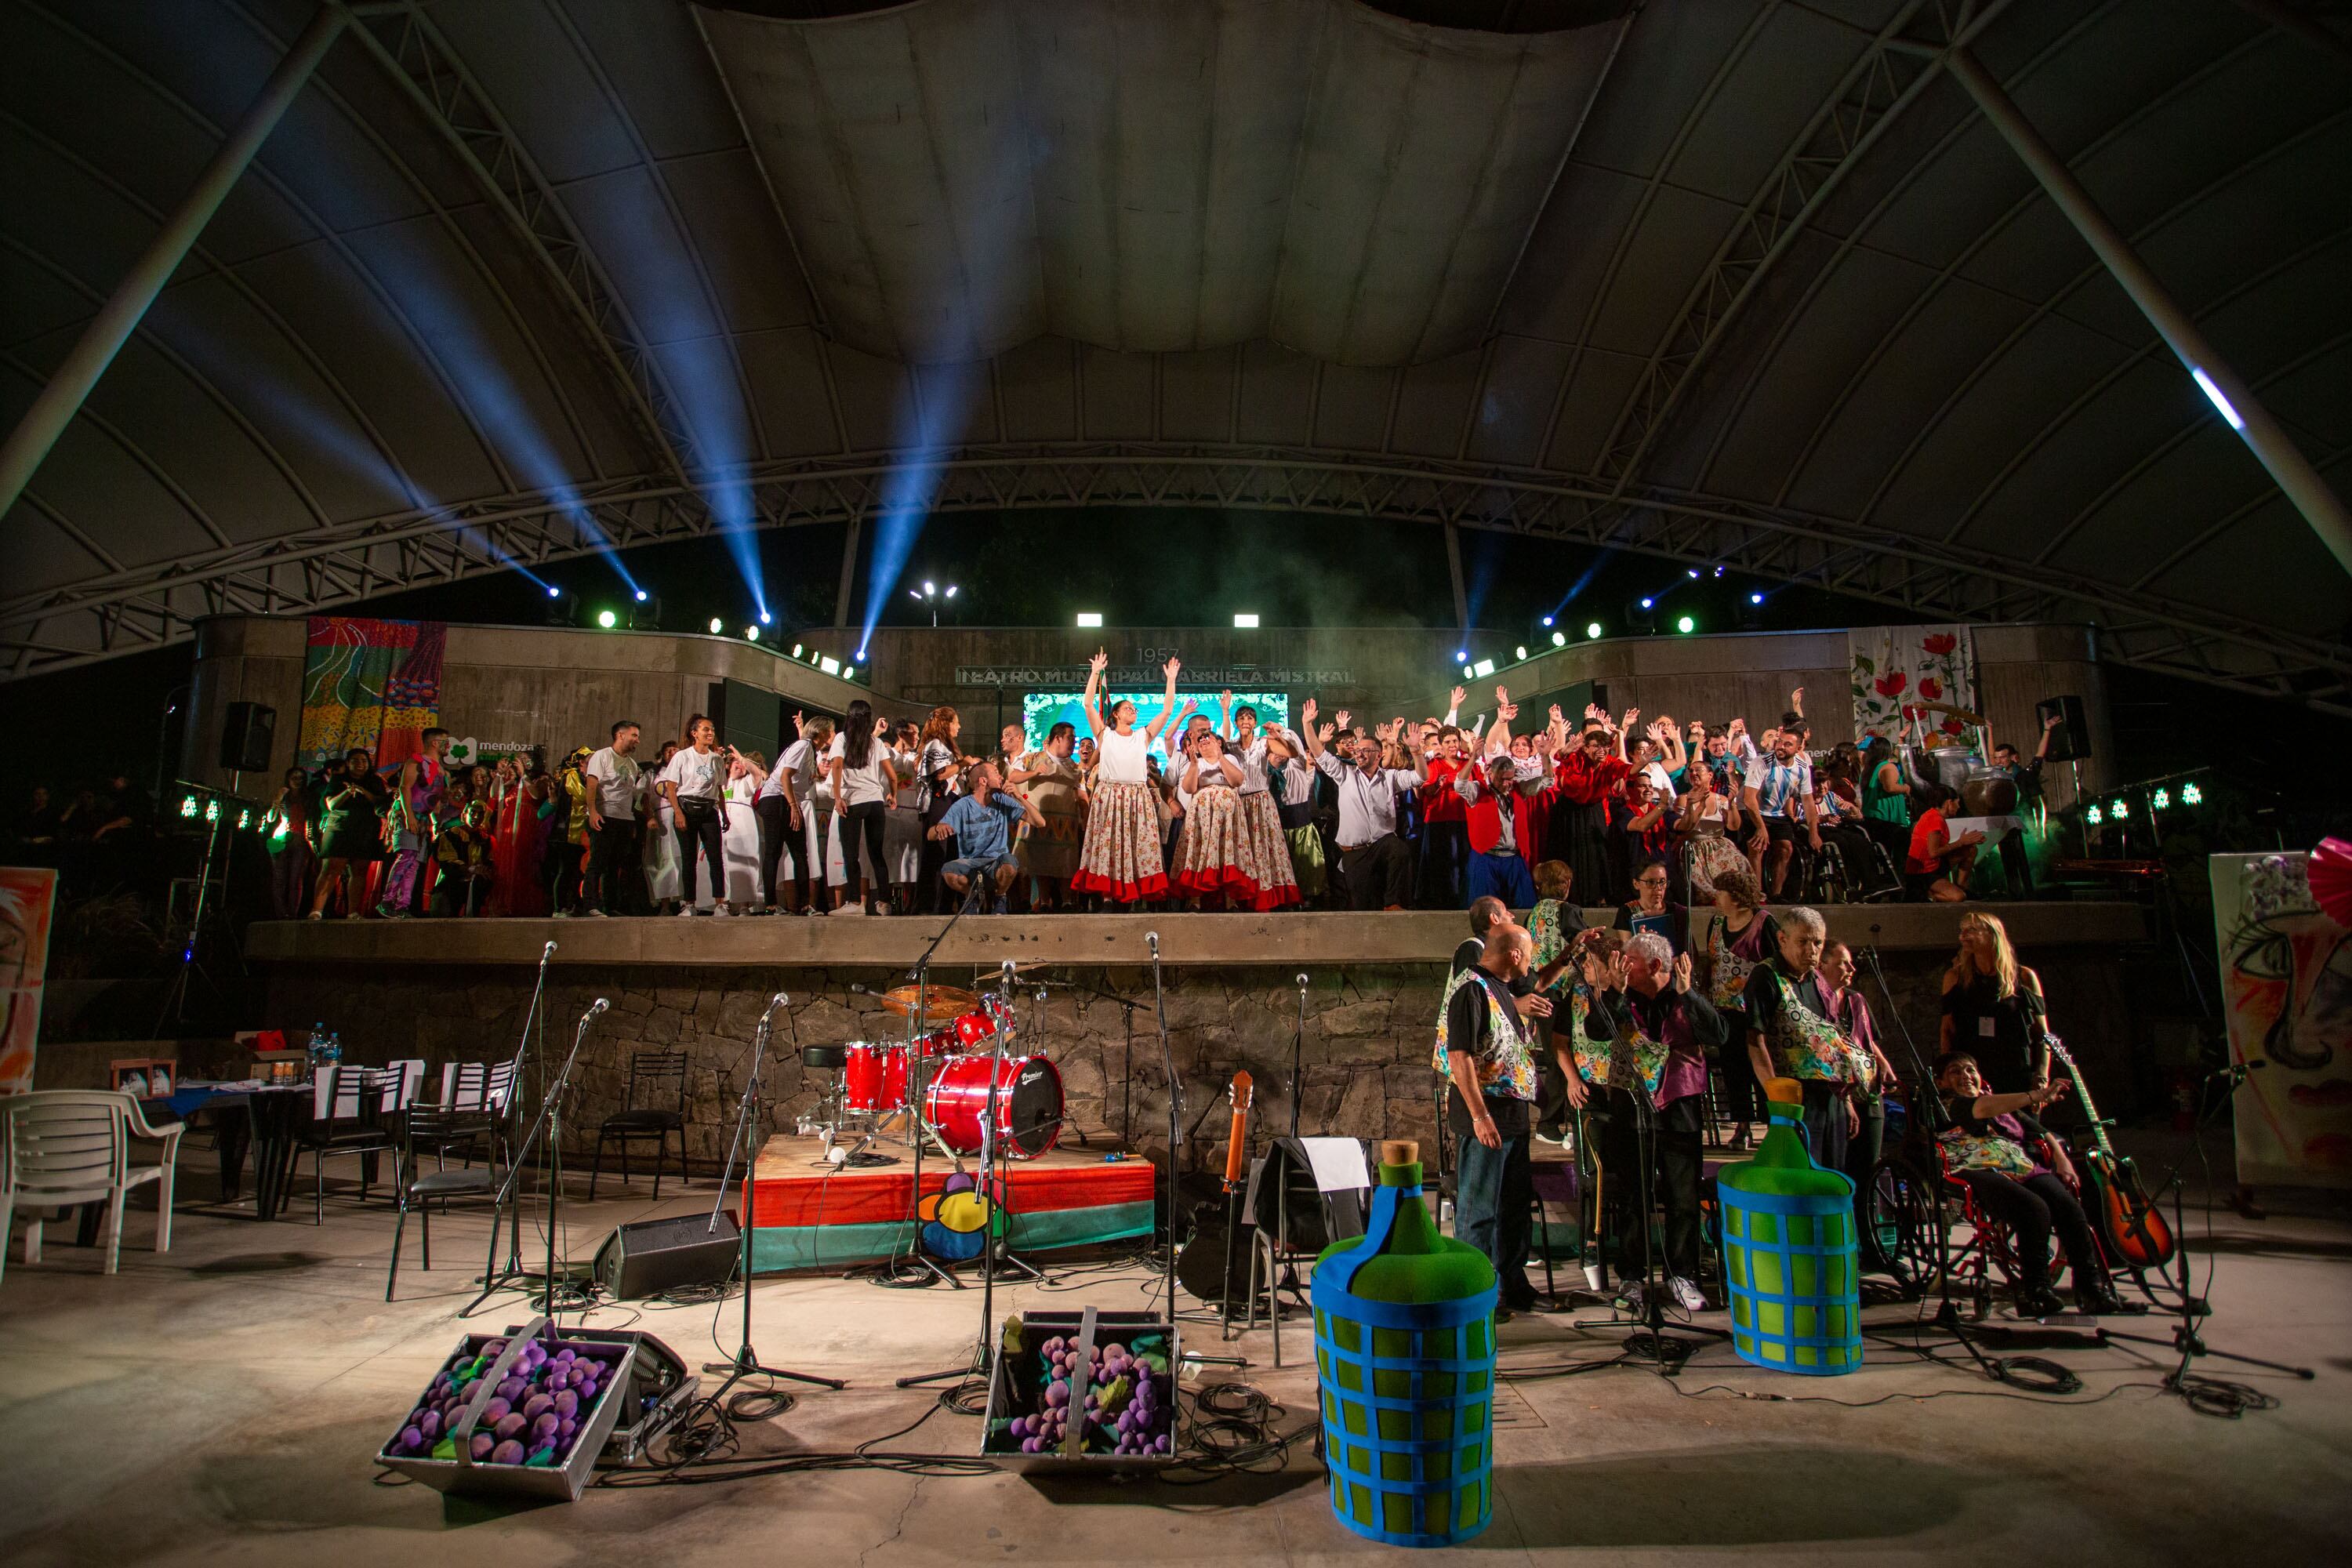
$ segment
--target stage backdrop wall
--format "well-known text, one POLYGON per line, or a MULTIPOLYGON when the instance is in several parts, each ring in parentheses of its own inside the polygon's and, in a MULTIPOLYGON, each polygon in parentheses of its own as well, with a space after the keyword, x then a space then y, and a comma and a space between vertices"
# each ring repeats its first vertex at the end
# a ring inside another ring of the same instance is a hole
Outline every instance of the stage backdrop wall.
POLYGON ((2232 1100, 2239 1180, 2247 1183, 2352 1187, 2352 934, 2318 911, 2305 880, 2306 854, 2213 855, 2209 861, 2231 1061, 2257 1068, 2236 1090, 2232 1100))

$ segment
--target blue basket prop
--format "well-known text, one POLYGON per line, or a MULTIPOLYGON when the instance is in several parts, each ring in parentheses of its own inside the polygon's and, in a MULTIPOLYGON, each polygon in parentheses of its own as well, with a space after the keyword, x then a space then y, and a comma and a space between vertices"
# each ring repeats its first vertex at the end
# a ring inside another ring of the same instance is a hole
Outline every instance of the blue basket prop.
POLYGON ((1493 1394, 1496 1350, 1492 1316, 1499 1292, 1493 1286, 1475 1296, 1440 1302, 1406 1304, 1366 1300, 1347 1289, 1360 1268, 1380 1252, 1393 1223, 1400 1187, 1376 1187, 1367 1234, 1357 1246, 1318 1263, 1311 1290, 1324 1443, 1331 1507, 1341 1522, 1360 1534, 1385 1543, 1415 1547, 1457 1544, 1478 1535, 1491 1521, 1493 1394))
MULTIPOLYGON (((1845 1193, 1779 1194, 1745 1191, 1718 1181, 1725 1274, 1729 1294, 1734 1351, 1742 1360, 1769 1370, 1813 1376, 1839 1375, 1857 1370, 1864 1361, 1859 1318, 1858 1261, 1850 1180, 1837 1176, 1845 1193)), ((1774 1120, 1792 1120, 1775 1106, 1774 1120)))

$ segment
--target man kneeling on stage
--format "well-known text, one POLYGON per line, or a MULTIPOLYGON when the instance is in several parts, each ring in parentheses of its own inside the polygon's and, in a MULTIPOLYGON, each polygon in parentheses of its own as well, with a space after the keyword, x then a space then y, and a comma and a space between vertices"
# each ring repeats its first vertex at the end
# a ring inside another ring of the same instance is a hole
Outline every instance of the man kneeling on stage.
POLYGON ((1533 963, 1533 938, 1524 929, 1501 921, 1489 928, 1479 962, 1453 977, 1440 1021, 1434 1065, 1450 1079, 1446 1121, 1459 1152, 1455 1236, 1486 1253, 1497 1273, 1501 1301, 1497 1321, 1534 1307, 1536 1294, 1526 1274, 1533 1191, 1528 1145, 1538 1082, 1533 1056, 1534 1021, 1549 1015, 1552 1004, 1541 994, 1512 995, 1512 983, 1526 978, 1533 963))
MULTIPOLYGON (((1689 1312, 1706 1309, 1696 1280, 1701 1249, 1700 1192, 1704 1092, 1707 1079, 1706 1049, 1725 1043, 1727 1025, 1704 993, 1693 988, 1690 954, 1676 955, 1664 935, 1645 931, 1630 937, 1622 953, 1587 959, 1587 979, 1592 999, 1584 1021, 1587 1061, 1610 1068, 1601 1151, 1607 1188, 1621 1203, 1616 1241, 1622 1284, 1619 1300, 1629 1313, 1645 1310, 1644 1285, 1634 1272, 1648 1273, 1650 1227, 1645 1178, 1654 1173, 1654 1191, 1664 1209, 1665 1288, 1677 1306, 1689 1312), (1639 1092, 1651 1101, 1646 1113, 1633 1097, 1639 1092)), ((1591 1091, 1582 1079, 1570 1078, 1570 1097, 1581 1107, 1591 1091)))
POLYGON ((1039 829, 1048 826, 1033 804, 1002 786, 1001 776, 992 762, 975 763, 968 778, 970 793, 954 803, 939 824, 928 830, 930 839, 955 841, 956 855, 942 868, 941 879, 963 900, 977 881, 985 889, 992 882, 994 914, 1007 913, 1006 896, 1019 869, 1013 849, 1013 829, 1024 821, 1039 829))

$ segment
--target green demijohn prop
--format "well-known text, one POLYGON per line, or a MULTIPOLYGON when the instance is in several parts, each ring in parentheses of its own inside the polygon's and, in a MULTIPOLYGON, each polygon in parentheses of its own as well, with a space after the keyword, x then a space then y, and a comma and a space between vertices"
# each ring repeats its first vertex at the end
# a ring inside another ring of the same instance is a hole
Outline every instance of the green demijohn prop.
POLYGON ((1729 1293, 1735 1352, 1744 1360, 1769 1370, 1820 1376, 1847 1373, 1861 1366, 1857 1252, 1851 1179, 1816 1165, 1808 1151, 1802 1128, 1801 1085, 1791 1079, 1769 1081, 1770 1125, 1753 1159, 1718 1172, 1724 1268, 1729 1293))
POLYGON ((1380 1145, 1381 1167, 1367 1233, 1325 1248, 1314 1271, 1311 1294, 1329 1501, 1339 1521, 1360 1534, 1391 1545, 1434 1546, 1459 1543, 1480 1534, 1492 1518, 1492 1398, 1496 1356, 1493 1315, 1498 1294, 1496 1270, 1478 1248, 1442 1236, 1424 1205, 1417 1144, 1391 1140, 1380 1145))

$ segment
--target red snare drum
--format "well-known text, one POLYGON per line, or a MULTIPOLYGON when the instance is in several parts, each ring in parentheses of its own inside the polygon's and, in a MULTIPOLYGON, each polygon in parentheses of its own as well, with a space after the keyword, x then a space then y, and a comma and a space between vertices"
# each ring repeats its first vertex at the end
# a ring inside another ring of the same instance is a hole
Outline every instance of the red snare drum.
POLYGON ((996 1022, 987 1011, 976 1010, 961 1016, 950 1026, 958 1049, 974 1051, 991 1048, 989 1043, 996 1034, 996 1022))
POLYGON ((990 1057, 966 1056, 950 1058, 937 1068, 924 1100, 925 1112, 949 1147, 962 1155, 979 1155, 982 1147, 982 1128, 987 1113, 992 1075, 996 1084, 995 1141, 1013 1158, 1035 1158, 1049 1151, 1056 1142, 1064 1115, 1064 1090, 1057 1069, 1043 1056, 997 1061, 990 1057))
POLYGON ((905 1109, 908 1102, 908 1058, 904 1047, 866 1042, 853 1042, 846 1047, 843 1103, 845 1110, 869 1112, 885 1112, 905 1109))

